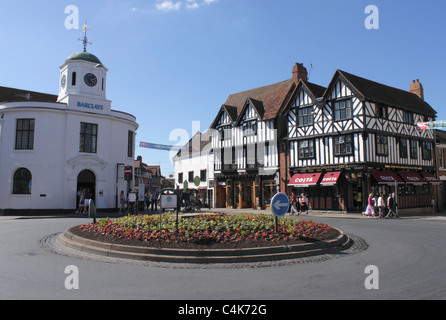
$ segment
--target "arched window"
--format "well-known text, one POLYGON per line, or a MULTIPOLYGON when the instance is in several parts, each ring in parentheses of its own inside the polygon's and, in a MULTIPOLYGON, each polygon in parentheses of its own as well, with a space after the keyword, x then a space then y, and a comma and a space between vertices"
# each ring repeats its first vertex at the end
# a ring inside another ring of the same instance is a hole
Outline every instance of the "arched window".
POLYGON ((20 168, 14 173, 13 182, 13 194, 22 195, 26 195, 31 194, 31 190, 32 178, 31 172, 28 169, 24 168, 20 168))
POLYGON ((76 86, 76 72, 73 72, 72 75, 72 86, 76 86))

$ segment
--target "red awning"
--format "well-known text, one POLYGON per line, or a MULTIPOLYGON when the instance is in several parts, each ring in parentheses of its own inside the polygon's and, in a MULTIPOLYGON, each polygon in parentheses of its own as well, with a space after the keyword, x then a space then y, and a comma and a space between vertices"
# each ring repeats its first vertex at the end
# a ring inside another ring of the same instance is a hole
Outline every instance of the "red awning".
POLYGON ((425 181, 434 185, 440 185, 441 183, 441 181, 436 178, 433 174, 429 173, 423 173, 422 175, 425 179, 425 181))
POLYGON ((319 179, 322 174, 320 173, 311 173, 307 174, 297 174, 292 177, 290 181, 289 186, 302 187, 307 187, 316 185, 318 183, 319 179))
POLYGON ((341 172, 329 172, 325 174, 321 182, 321 185, 328 186, 332 186, 336 184, 341 174, 341 172))
POLYGON ((414 172, 398 172, 398 175, 402 177, 405 182, 408 183, 418 185, 427 184, 426 180, 419 174, 414 172))
POLYGON ((373 177, 380 184, 394 185, 396 180, 397 184, 404 184, 404 182, 396 173, 389 171, 385 172, 377 171, 373 171, 375 172, 370 172, 373 177))

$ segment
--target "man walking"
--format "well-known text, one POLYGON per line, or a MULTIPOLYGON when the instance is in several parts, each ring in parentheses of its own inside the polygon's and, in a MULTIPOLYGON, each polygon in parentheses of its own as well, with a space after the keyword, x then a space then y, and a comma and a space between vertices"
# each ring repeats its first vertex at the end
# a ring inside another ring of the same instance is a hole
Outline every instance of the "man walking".
POLYGON ((398 205, 396 200, 396 196, 394 192, 393 194, 389 195, 388 199, 387 200, 387 205, 389 209, 389 211, 386 217, 384 218, 390 218, 388 217, 394 216, 399 219, 399 215, 397 213, 397 209, 398 205))

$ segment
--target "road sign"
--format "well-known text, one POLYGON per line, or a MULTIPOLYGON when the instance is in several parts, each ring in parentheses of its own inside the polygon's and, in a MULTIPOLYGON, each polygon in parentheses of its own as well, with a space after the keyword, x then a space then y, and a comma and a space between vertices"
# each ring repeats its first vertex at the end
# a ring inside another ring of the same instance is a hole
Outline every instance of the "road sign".
POLYGON ((131 166, 126 166, 124 169, 124 176, 125 180, 132 180, 132 173, 133 171, 131 166))
POLYGON ((272 198, 271 203, 271 209, 273 213, 276 217, 280 217, 284 216, 287 212, 289 208, 289 201, 288 196, 284 193, 278 193, 272 198))

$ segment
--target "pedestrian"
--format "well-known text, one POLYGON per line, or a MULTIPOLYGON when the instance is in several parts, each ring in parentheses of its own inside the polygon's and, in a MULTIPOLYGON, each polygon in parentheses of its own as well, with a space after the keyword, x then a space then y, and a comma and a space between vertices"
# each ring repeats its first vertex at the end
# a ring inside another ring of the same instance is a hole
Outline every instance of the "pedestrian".
POLYGON ((148 191, 145 195, 145 202, 147 210, 148 211, 151 206, 151 193, 149 192, 148 191))
POLYGON ((125 207, 126 199, 125 195, 124 190, 121 190, 120 197, 120 206, 119 213, 121 213, 125 212, 125 207))
POLYGON ((385 218, 388 218, 394 215, 396 218, 400 218, 397 212, 398 203, 397 205, 396 197, 395 193, 391 194, 390 194, 387 200, 388 212, 388 213, 385 218))
POLYGON ((79 214, 86 214, 86 206, 85 201, 86 189, 82 189, 80 196, 79 205, 79 214))
POLYGON ((82 189, 83 188, 79 188, 79 190, 77 192, 77 209, 75 213, 80 213, 80 210, 79 205, 81 197, 82 189))
POLYGON ((384 218, 385 208, 385 201, 384 194, 382 194, 378 199, 378 204, 379 218, 384 218))
POLYGON ((152 194, 152 198, 151 209, 152 213, 155 206, 155 213, 157 210, 157 204, 158 196, 159 194, 157 189, 154 189, 153 193, 152 194))
POLYGON ((375 216, 374 194, 372 193, 370 193, 368 199, 368 204, 365 213, 365 215, 369 217, 374 216, 375 216))
POLYGON ((303 192, 301 195, 300 201, 300 205, 299 214, 303 211, 306 211, 307 216, 308 214, 308 209, 307 198, 303 192))
POLYGON ((434 196, 432 196, 431 200, 432 214, 435 214, 435 210, 436 202, 434 196))
POLYGON ((298 204, 297 198, 294 192, 292 192, 291 199, 291 213, 289 214, 294 215, 292 214, 297 213, 298 216, 300 213, 297 208, 297 202, 298 204))

